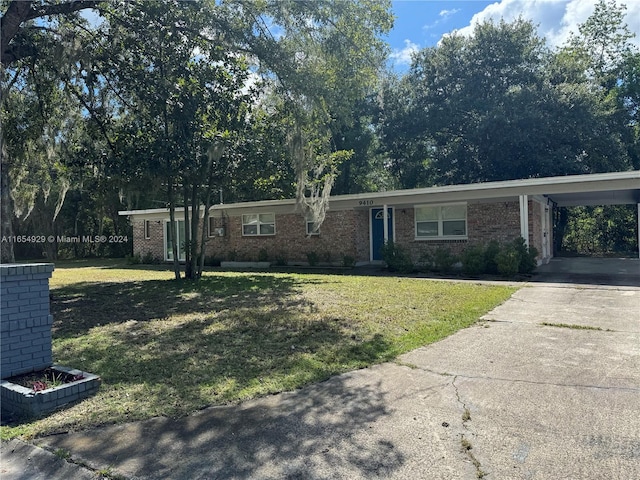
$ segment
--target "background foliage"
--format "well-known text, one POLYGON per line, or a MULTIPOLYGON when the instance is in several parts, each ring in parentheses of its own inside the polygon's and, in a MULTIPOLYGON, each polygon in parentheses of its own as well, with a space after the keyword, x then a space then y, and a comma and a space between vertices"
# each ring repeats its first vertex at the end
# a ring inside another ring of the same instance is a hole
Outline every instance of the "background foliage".
MULTIPOLYGON (((552 50, 528 20, 480 23, 468 38, 453 34, 418 52, 408 73, 400 76, 384 68, 388 47, 382 37, 394 24, 389 0, 296 2, 286 0, 169 2, 131 1, 121 8, 110 2, 49 0, 3 1, 0 5, 2 16, 1 122, 2 180, 2 235, 30 234, 101 235, 128 233, 127 221, 117 215, 118 210, 204 204, 219 201, 221 189, 225 201, 276 199, 307 193, 320 166, 309 164, 290 148, 291 130, 300 129, 308 145, 317 145, 314 159, 334 159, 327 187, 339 194, 473 182, 640 169, 640 52, 628 41, 632 36, 624 22, 624 7, 613 0, 599 0, 594 13, 564 45, 552 50), (206 154, 213 144, 222 144, 224 152, 215 159, 206 154), (87 21, 84 11, 91 11, 97 20, 87 21)), ((633 210, 620 207, 587 207, 560 211, 556 219, 558 248, 581 253, 600 254, 637 248, 633 210)), ((122 255, 127 247, 43 245, 17 245, 17 257, 122 255)), ((189 256, 196 259, 199 239, 192 234, 189 256)), ((3 260, 10 253, 2 243, 3 260)))

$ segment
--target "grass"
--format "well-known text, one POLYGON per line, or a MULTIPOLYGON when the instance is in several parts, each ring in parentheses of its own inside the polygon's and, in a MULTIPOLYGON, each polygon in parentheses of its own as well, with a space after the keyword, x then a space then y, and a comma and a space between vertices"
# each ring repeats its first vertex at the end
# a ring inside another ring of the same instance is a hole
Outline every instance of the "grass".
MULTIPOLYGON (((542 322, 541 325, 554 327, 561 328, 565 328, 581 330, 590 330, 603 331, 603 329, 599 327, 589 326, 585 325, 571 324, 562 323, 542 322)), ((605 331, 613 331, 608 329, 605 331)))
POLYGON ((513 287, 441 282, 409 278, 279 273, 208 272, 199 282, 175 282, 170 271, 162 267, 128 267, 115 262, 96 264, 78 262, 57 265, 51 280, 53 324, 53 354, 55 362, 100 375, 104 381, 97 395, 42 419, 2 427, 1 438, 29 437, 163 416, 180 417, 212 405, 235 403, 259 396, 295 389, 340 373, 394 359, 397 355, 443 338, 476 322, 479 317, 505 300, 515 291, 513 287))

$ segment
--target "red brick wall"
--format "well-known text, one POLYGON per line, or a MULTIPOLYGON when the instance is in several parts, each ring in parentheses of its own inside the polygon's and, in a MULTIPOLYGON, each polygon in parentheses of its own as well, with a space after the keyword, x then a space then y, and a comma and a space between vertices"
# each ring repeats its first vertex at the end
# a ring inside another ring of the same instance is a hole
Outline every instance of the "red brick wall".
POLYGON ((541 203, 531 200, 528 203, 529 213, 528 211, 529 225, 529 245, 536 248, 540 256, 542 253, 542 222, 541 203))
POLYGON ((328 212, 319 235, 307 236, 304 216, 300 214, 276 214, 276 234, 269 236, 242 236, 242 216, 224 217, 224 223, 220 217, 216 218, 216 226, 225 223, 225 236, 209 238, 207 244, 207 253, 225 259, 233 258, 243 261, 258 261, 261 250, 265 250, 270 261, 274 261, 280 258, 290 262, 307 262, 307 253, 313 252, 318 255, 320 262, 331 262, 342 263, 345 254, 359 261, 361 254, 356 247, 356 234, 361 228, 362 221, 360 212, 352 211, 328 212))
POLYGON ((520 236, 519 202, 500 202, 499 203, 477 204, 467 204, 467 227, 468 239, 460 240, 415 240, 414 208, 398 208, 395 212, 395 241, 409 250, 414 261, 419 261, 420 257, 427 251, 432 252, 439 248, 445 248, 458 255, 470 244, 485 244, 492 240, 496 240, 501 243, 507 243, 520 236))
POLYGON ((521 236, 520 219, 520 209, 519 202, 496 202, 498 203, 478 204, 472 204, 468 206, 467 219, 468 217, 468 230, 469 242, 475 244, 486 243, 492 240, 496 240, 501 243, 505 243, 510 242, 521 236))
POLYGON ((164 245, 163 234, 164 222, 159 220, 150 220, 149 226, 150 236, 149 240, 145 238, 144 226, 145 222, 142 220, 133 222, 133 254, 143 257, 150 253, 156 259, 160 261, 164 261, 164 245))
MULTIPOLYGON (((224 227, 224 236, 207 238, 207 254, 226 260, 233 259, 245 261, 255 261, 259 259, 261 250, 265 250, 270 261, 281 259, 291 262, 306 262, 308 252, 315 252, 321 262, 342 263, 345 254, 360 262, 370 260, 369 210, 329 211, 320 230, 320 235, 307 237, 304 216, 294 213, 276 215, 276 234, 272 236, 242 236, 241 216, 223 216, 217 211, 215 215, 214 227, 224 227)), ((395 218, 395 241, 409 250, 415 262, 427 250, 432 251, 440 247, 451 249, 452 253, 459 254, 470 244, 485 244, 491 240, 507 243, 520 236, 519 203, 514 201, 479 204, 469 204, 467 208, 467 220, 468 240, 415 240, 414 208, 396 208, 394 212, 395 218)), ((134 252, 144 256, 148 251, 160 259, 164 259, 163 221, 151 220, 151 240, 144 239, 144 221, 138 221, 133 224, 134 242, 134 252)), ((530 242, 541 251, 541 222, 540 207, 537 202, 529 201, 530 242)))

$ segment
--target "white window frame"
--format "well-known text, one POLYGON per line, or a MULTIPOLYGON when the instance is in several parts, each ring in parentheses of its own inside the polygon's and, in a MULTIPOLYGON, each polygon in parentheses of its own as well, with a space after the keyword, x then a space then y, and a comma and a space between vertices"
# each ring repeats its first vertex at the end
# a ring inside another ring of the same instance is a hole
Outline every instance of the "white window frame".
POLYGON ((151 221, 147 219, 148 220, 144 220, 144 224, 143 229, 144 227, 144 238, 146 239, 150 239, 151 237, 151 232, 150 227, 151 221))
POLYGON ((209 216, 208 219, 208 226, 207 224, 208 232, 208 236, 209 238, 214 237, 216 236, 215 231, 215 219, 213 216, 209 216))
POLYGON ((307 219, 305 219, 305 232, 307 236, 316 236, 320 235, 320 229, 317 229, 319 230, 315 232, 311 231, 313 230, 313 221, 311 221, 307 219))
POLYGON ((455 202, 457 203, 435 204, 423 204, 414 206, 414 230, 415 240, 423 241, 436 240, 463 240, 468 239, 468 206, 466 202, 455 202), (438 208, 438 235, 434 236, 423 236, 418 235, 418 225, 417 214, 419 207, 438 208), (460 221, 464 219, 465 225, 465 234, 461 235, 443 235, 443 224, 447 221, 460 221), (442 211, 444 207, 450 207, 453 206, 465 206, 465 218, 443 220, 442 211))
MULTIPOLYGON (((172 257, 172 249, 171 252, 168 248, 169 241, 167 229, 170 222, 170 219, 165 219, 163 227, 164 249, 164 253, 165 261, 173 261, 172 257)), ((180 219, 176 219, 176 232, 178 244, 179 245, 183 244, 185 239, 182 237, 187 234, 180 234, 180 223, 184 224, 184 220, 180 219)), ((179 257, 178 261, 185 261, 186 257, 184 246, 178 248, 179 257)))
POLYGON ((267 212, 263 213, 259 213, 243 214, 241 218, 242 226, 242 236, 245 237, 268 236, 274 236, 276 233, 276 219, 275 213, 267 212), (258 220, 256 224, 256 233, 245 233, 245 226, 255 224, 245 221, 245 217, 256 216, 257 214, 258 220), (261 233, 261 225, 273 225, 273 233, 261 233), (272 215, 273 217, 273 222, 261 222, 261 216, 272 215))

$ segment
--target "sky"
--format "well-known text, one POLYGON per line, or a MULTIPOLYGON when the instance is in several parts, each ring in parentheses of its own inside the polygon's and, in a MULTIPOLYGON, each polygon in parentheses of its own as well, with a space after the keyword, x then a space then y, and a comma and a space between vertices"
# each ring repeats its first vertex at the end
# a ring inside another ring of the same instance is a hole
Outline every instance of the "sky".
MULTIPOLYGON (((392 8, 396 18, 394 27, 387 38, 392 50, 390 64, 395 71, 402 73, 408 69, 411 59, 411 53, 423 48, 436 45, 443 35, 455 31, 463 35, 472 33, 474 23, 490 19, 512 21, 521 16, 526 20, 532 20, 538 27, 539 36, 546 38, 549 46, 555 47, 564 43, 571 31, 577 32, 577 26, 585 21, 593 12, 597 0, 496 0, 492 1, 480 0, 397 0, 392 2, 392 8)), ((637 36, 631 41, 640 48, 640 0, 618 0, 618 4, 626 4, 627 8, 626 22, 629 28, 637 36)))

